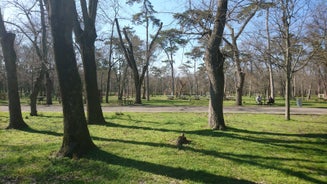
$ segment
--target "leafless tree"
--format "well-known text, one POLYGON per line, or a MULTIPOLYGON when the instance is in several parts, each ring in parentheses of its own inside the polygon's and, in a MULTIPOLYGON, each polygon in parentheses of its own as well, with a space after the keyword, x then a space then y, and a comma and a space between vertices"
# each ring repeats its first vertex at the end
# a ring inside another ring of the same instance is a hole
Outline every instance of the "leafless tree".
POLYGON ((79 17, 76 8, 73 9, 74 13, 74 27, 75 39, 79 46, 81 51, 81 55, 83 63, 84 73, 84 77, 86 93, 87 113, 87 120, 89 124, 105 124, 105 120, 102 112, 101 105, 99 90, 97 82, 97 69, 95 59, 95 48, 94 44, 97 36, 96 31, 95 25, 97 10, 98 0, 89 0, 88 4, 85 0, 80 0, 81 9, 82 13, 82 22, 79 21, 79 17), (83 24, 83 29, 81 25, 81 24, 83 24))
POLYGON ((74 16, 75 6, 74 0, 48 0, 47 5, 49 10, 49 14, 51 26, 51 30, 53 39, 53 45, 56 65, 59 81, 62 100, 64 123, 64 132, 62 145, 57 155, 67 157, 79 157, 88 152, 96 147, 91 139, 88 128, 83 106, 82 93, 82 86, 80 77, 78 71, 73 44, 72 35, 75 18, 74 16))
POLYGON ((5 64, 7 75, 8 92, 9 106, 9 116, 10 120, 9 121, 9 126, 6 128, 21 129, 28 127, 28 126, 24 121, 22 117, 20 102, 20 100, 18 90, 18 84, 16 66, 16 62, 17 58, 16 53, 14 48, 15 36, 17 36, 13 33, 7 32, 2 15, 1 10, 0 8, 0 38, 2 50, 4 57, 5 64))

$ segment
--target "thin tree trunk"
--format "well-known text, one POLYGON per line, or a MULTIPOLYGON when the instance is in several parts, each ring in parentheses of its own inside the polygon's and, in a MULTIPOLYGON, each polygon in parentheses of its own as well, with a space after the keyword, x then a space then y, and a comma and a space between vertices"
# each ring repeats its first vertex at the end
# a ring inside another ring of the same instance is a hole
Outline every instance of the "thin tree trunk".
POLYGON ((1 9, 0 10, 0 35, 2 50, 4 56, 5 66, 7 74, 8 95, 9 105, 9 119, 10 117, 8 129, 23 129, 28 127, 28 126, 24 121, 22 117, 20 102, 20 100, 18 90, 18 84, 16 66, 17 55, 14 49, 15 34, 7 32, 4 23, 2 16, 1 9))
MULTIPOLYGON (((143 90, 142 99, 146 99, 146 92, 147 90, 146 85, 146 81, 144 81, 143 84, 143 90)), ((146 79, 146 78, 145 77, 145 79, 146 79)))
POLYGON ((46 83, 46 104, 48 105, 52 105, 52 81, 50 77, 49 69, 44 65, 49 64, 48 61, 47 57, 48 55, 47 36, 47 28, 45 18, 45 11, 44 7, 43 0, 39 0, 41 17, 42 33, 42 59, 41 59, 43 63, 45 75, 46 83))
POLYGON ((242 98, 244 85, 245 77, 245 73, 242 72, 244 71, 239 71, 238 69, 237 76, 236 91, 236 105, 241 106, 242 104, 242 98))
POLYGON ((291 47, 291 39, 289 23, 287 17, 290 15, 287 15, 288 2, 287 0, 285 5, 284 3, 285 6, 283 10, 283 17, 282 19, 284 28, 285 54, 284 58, 286 67, 286 74, 285 97, 285 120, 290 120, 290 108, 291 88, 291 78, 292 80, 291 65, 292 57, 290 49, 291 47))
POLYGON ((174 67, 172 57, 171 58, 170 64, 171 68, 171 73, 172 87, 171 85, 172 89, 172 96, 175 96, 176 95, 175 90, 175 82, 174 67))
POLYGON ((109 103, 109 99, 111 84, 111 67, 109 66, 107 75, 106 88, 105 102, 108 103, 109 103))
POLYGON ((109 62, 107 78, 106 89, 106 103, 109 103, 110 87, 111 89, 110 82, 111 75, 112 65, 113 67, 112 62, 113 62, 112 60, 113 44, 113 39, 114 27, 115 23, 114 22, 112 23, 110 39, 109 52, 109 62))
POLYGON ((57 155, 67 157, 79 157, 88 152, 96 147, 92 141, 88 129, 83 107, 82 92, 82 86, 80 77, 78 71, 72 39, 73 22, 74 0, 48 0, 49 14, 53 39, 53 43, 55 59, 59 82, 62 101, 64 121, 64 132, 62 145, 57 155))
POLYGON ((123 98, 123 93, 125 89, 126 84, 127 82, 126 83, 127 75, 128 65, 125 65, 123 70, 123 74, 120 78, 119 84, 120 82, 120 84, 118 96, 118 100, 122 100, 123 98))
POLYGON ((41 67, 39 75, 36 80, 35 84, 34 84, 32 92, 30 96, 30 115, 33 116, 37 116, 37 98, 42 87, 42 84, 44 80, 44 76, 46 75, 46 101, 48 105, 52 105, 52 100, 51 95, 52 91, 51 86, 49 86, 51 82, 46 64, 48 63, 47 58, 48 49, 47 46, 47 35, 45 19, 45 12, 43 2, 42 0, 38 0, 40 5, 39 4, 40 10, 41 19, 42 33, 42 37, 41 44, 42 50, 38 45, 36 39, 33 43, 34 46, 36 50, 36 52, 41 62, 41 67))
POLYGON ((30 115, 33 116, 37 116, 37 97, 41 89, 43 80, 44 78, 45 70, 43 62, 41 65, 42 65, 40 71, 39 75, 36 80, 33 87, 33 90, 30 96, 30 115))
MULTIPOLYGON (((150 57, 149 39, 149 21, 147 8, 145 12, 146 20, 146 63, 149 63, 150 57)), ((148 102, 150 100, 150 96, 149 92, 150 94, 149 77, 149 69, 147 69, 146 74, 146 82, 145 80, 146 87, 145 92, 146 90, 146 98, 148 102)), ((145 1, 144 2, 145 4, 145 1)))
POLYGON ((307 100, 310 100, 311 98, 312 84, 313 83, 310 83, 309 88, 307 94, 307 100))
POLYGON ((53 89, 52 91, 53 87, 52 80, 51 80, 49 71, 47 71, 45 75, 46 77, 46 104, 48 105, 52 105, 52 93, 53 89))
POLYGON ((270 94, 271 98, 275 99, 275 90, 274 81, 273 70, 272 68, 273 64, 271 58, 271 45, 270 40, 271 40, 270 36, 269 23, 269 8, 267 8, 266 17, 266 24, 267 40, 267 58, 269 66, 268 68, 269 70, 270 94))

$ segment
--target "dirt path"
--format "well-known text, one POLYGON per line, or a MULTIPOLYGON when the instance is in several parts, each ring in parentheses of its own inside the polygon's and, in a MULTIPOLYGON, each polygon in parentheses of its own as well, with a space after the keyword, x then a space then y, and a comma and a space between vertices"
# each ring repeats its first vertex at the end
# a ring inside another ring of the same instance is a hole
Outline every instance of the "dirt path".
MULTIPOLYGON (((207 112, 209 107, 195 107, 191 106, 171 107, 164 107, 142 106, 116 106, 110 107, 106 106, 102 108, 104 112, 207 112)), ((285 110, 284 107, 258 106, 245 107, 247 106, 240 107, 232 106, 230 107, 224 107, 224 113, 250 113, 273 114, 284 114, 285 110)), ((303 108, 295 107, 291 109, 291 114, 327 114, 327 109, 323 108, 309 108, 301 107, 303 108)), ((62 107, 58 105, 46 106, 48 105, 38 105, 37 109, 40 112, 62 112, 62 107)), ((22 112, 30 112, 30 107, 26 105, 22 105, 22 112)), ((8 112, 8 106, 0 106, 0 111, 8 112)))

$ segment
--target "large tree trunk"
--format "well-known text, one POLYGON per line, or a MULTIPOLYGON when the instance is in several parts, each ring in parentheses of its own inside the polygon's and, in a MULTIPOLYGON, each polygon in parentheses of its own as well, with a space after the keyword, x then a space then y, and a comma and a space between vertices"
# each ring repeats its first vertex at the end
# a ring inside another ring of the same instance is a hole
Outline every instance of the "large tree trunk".
POLYGON ((96 67, 94 51, 94 45, 91 41, 87 43, 80 44, 82 52, 82 56, 84 72, 84 76, 86 92, 87 113, 88 123, 91 124, 105 124, 105 120, 102 113, 101 104, 99 96, 99 92, 97 82, 96 67))
MULTIPOLYGON (((223 67, 223 63, 219 63, 217 62, 212 64, 216 65, 210 67, 218 69, 215 71, 211 70, 208 74, 210 82, 210 92, 209 111, 209 115, 208 119, 209 127, 213 129, 225 130, 226 126, 224 121, 223 110, 224 86, 224 78, 223 67)), ((222 57, 221 52, 216 59, 219 60, 224 60, 223 55, 222 57)))
POLYGON ((18 91, 18 84, 16 66, 16 61, 17 57, 15 52, 14 47, 15 34, 11 33, 8 33, 5 28, 4 23, 1 12, 1 9, 0 11, 0 34, 2 50, 4 56, 5 66, 7 73, 8 96, 9 104, 9 113, 10 119, 8 129, 22 129, 28 127, 28 126, 24 121, 22 117, 20 102, 20 99, 18 91))
POLYGON ((142 89, 141 91, 142 87, 142 82, 139 78, 138 71, 133 71, 134 77, 135 93, 135 104, 142 104, 141 95, 142 95, 141 93, 142 89))
POLYGON ((79 44, 82 53, 82 57, 84 72, 84 77, 86 93, 87 113, 87 119, 89 124, 105 124, 105 120, 102 112, 100 99, 99 96, 99 90, 97 82, 97 72, 95 58, 95 47, 94 45, 96 37, 95 21, 97 6, 98 1, 96 0, 90 1, 89 5, 89 11, 87 11, 87 4, 85 0, 81 0, 81 6, 82 6, 84 30, 82 30, 80 23, 78 20, 78 16, 76 8, 72 9, 74 16, 74 32, 76 36, 77 43, 79 44))
POLYGON ((239 50, 237 45, 236 38, 235 39, 233 35, 233 41, 234 55, 233 57, 235 61, 236 65, 237 72, 236 73, 236 84, 235 82, 236 88, 236 105, 240 106, 242 105, 243 87, 244 89, 245 74, 242 69, 241 66, 241 62, 239 50))
POLYGON ((242 100, 243 92, 245 77, 245 73, 242 71, 238 70, 237 75, 236 90, 236 105, 241 106, 242 104, 242 100))
POLYGON ((222 37, 224 30, 226 19, 227 4, 227 0, 218 0, 217 13, 215 20, 215 25, 210 37, 206 51, 206 57, 205 61, 209 79, 210 85, 210 92, 209 111, 208 125, 213 129, 223 130, 227 128, 226 127, 223 114, 223 108, 224 86, 224 73, 223 69, 224 59, 223 55, 220 51, 220 46, 222 39, 222 37))
POLYGON ((83 107, 82 92, 82 87, 81 80, 79 75, 73 47, 72 35, 73 23, 74 0, 49 0, 49 13, 53 38, 53 43, 55 59, 61 93, 64 119, 64 135, 62 145, 57 155, 59 156, 72 157, 78 157, 91 150, 97 148, 92 141, 88 129, 83 107))

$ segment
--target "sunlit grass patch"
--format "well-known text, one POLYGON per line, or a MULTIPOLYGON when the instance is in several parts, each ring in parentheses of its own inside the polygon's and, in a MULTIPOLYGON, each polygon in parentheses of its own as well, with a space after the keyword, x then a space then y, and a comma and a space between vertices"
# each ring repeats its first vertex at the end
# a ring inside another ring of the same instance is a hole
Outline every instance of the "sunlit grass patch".
POLYGON ((53 156, 61 146, 63 126, 61 113, 43 113, 37 117, 31 117, 24 113, 24 118, 30 128, 24 131, 3 129, 8 125, 8 113, 0 112, 0 183, 161 183, 322 183, 327 181, 327 162, 326 149, 327 115, 293 115, 291 121, 285 121, 283 115, 251 114, 226 114, 225 119, 228 127, 227 131, 214 131, 207 128, 207 113, 125 113, 121 114, 111 113, 105 113, 107 125, 88 125, 93 140, 99 149, 78 160, 60 159, 53 156), (186 145, 181 149, 177 149, 175 142, 180 133, 185 133, 187 139, 192 141, 190 145, 186 145))

